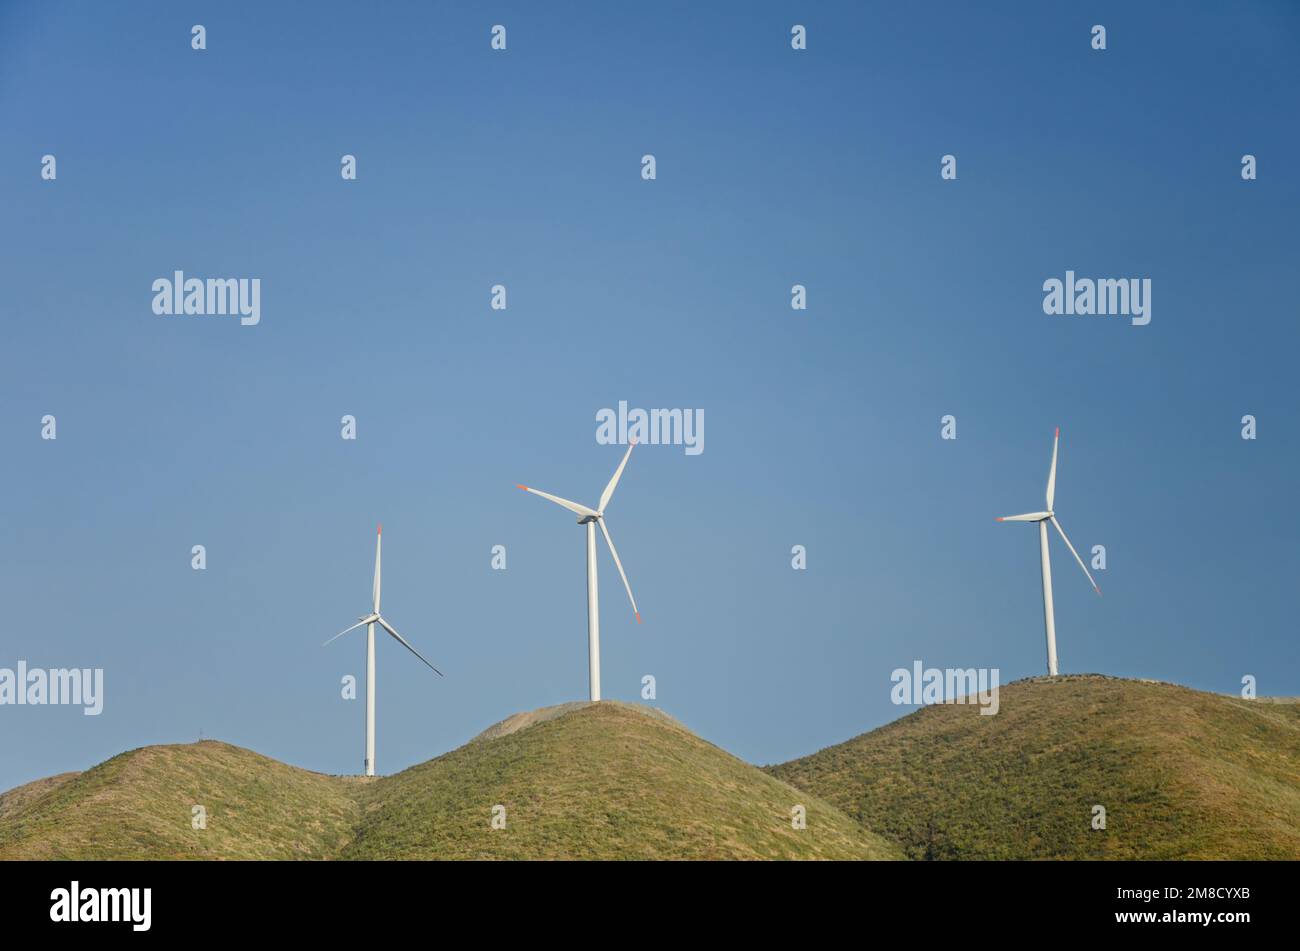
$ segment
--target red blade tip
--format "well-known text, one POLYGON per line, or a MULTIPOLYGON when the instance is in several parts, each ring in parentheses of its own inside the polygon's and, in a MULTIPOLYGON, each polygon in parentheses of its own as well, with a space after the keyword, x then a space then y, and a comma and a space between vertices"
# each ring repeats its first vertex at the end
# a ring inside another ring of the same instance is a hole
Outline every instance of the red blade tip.
POLYGON ((639 625, 641 622, 641 617, 639 613, 640 612, 633 612, 636 614, 637 622, 639 625))
POLYGON ((377 529, 377 534, 381 535, 382 533, 382 523, 379 523, 377 529))
POLYGON ((517 484, 516 487, 521 490, 527 491, 528 487, 524 485, 520 484, 517 484))

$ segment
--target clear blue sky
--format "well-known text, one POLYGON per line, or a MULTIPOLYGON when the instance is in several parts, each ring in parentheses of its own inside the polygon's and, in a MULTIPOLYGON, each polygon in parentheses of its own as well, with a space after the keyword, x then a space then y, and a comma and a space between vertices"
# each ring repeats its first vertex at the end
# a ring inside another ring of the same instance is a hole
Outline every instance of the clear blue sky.
POLYGON ((388 638, 378 644, 380 772, 393 772, 454 747, 505 715, 587 695, 583 533, 567 513, 512 488, 517 481, 594 503, 621 451, 595 442, 596 410, 618 405, 704 409, 705 452, 646 445, 635 453, 608 516, 646 622, 637 627, 602 549, 604 694, 635 701, 643 673, 657 677, 659 705, 706 738, 756 763, 786 760, 894 719, 889 671, 911 664, 1000 667, 1003 682, 1044 672, 1036 532, 993 519, 1041 505, 1053 426, 1063 427, 1057 508, 1076 545, 1109 549, 1097 599, 1059 541, 1053 547, 1061 670, 1157 678, 1227 693, 1253 673, 1263 694, 1300 694, 1294 602, 1297 569, 1297 181, 1300 18, 1292 4, 789 4, 740 5, 404 4, 0 4, 1 496, 0 665, 104 667, 106 709, 0 707, 0 787, 92 764, 133 746, 214 736, 317 771, 360 771, 363 703, 339 700, 339 678, 364 673, 363 636, 319 647, 368 607, 375 522, 385 522, 385 615, 448 675, 440 681, 388 638), (150 282, 172 272, 262 279, 261 325, 154 316, 150 282), (1044 315, 1042 281, 1071 269, 1088 277, 1151 277, 1153 322, 1044 315), (809 50, 790 50, 790 24, 808 25, 809 50), (508 26, 508 52, 489 50, 491 24, 508 26), (1258 155, 1259 181, 1240 180, 1240 156, 1258 155), (489 310, 489 287, 508 286, 508 311, 489 310), (793 283, 809 287, 806 314, 788 307, 793 283), (939 180, 942 154, 958 156, 958 181, 939 180), (359 440, 339 439, 341 415, 358 417, 359 440), (1108 27, 1108 50, 1089 49, 1091 24, 1108 27), (339 178, 342 154, 358 156, 358 181, 339 178), (658 157, 658 181, 640 180, 642 154, 658 157), (57 155, 58 181, 39 179, 43 154, 57 155), (942 415, 958 417, 958 440, 939 440, 942 415), (508 546, 508 570, 490 570, 492 545, 508 546), (207 51, 189 49, 193 23, 207 26, 207 51), (39 439, 44 414, 57 415, 58 441, 39 439), (190 570, 192 545, 207 546, 208 570, 190 570), (1245 413, 1259 418, 1258 440, 1239 438, 1245 413), (790 569, 793 544, 807 546, 808 570, 790 569))

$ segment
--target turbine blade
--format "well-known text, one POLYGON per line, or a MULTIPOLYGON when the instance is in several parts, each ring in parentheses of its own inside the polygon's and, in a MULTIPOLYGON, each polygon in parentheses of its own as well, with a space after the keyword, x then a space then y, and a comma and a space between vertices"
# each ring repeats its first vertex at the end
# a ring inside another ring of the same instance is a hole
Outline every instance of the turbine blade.
POLYGON ((1055 517, 1051 516, 1051 521, 1075 558, 1077 562, 1098 594, 1101 595, 1100 588, 1093 579, 1085 564, 1066 535, 1063 529, 1055 517))
POLYGON ((322 646, 326 646, 351 631, 364 626, 369 623, 371 623, 372 618, 368 618, 362 620, 341 632, 335 635, 322 644, 322 646))
POLYGON ((1058 448, 1059 446, 1059 427, 1057 427, 1055 433, 1052 457, 1046 491, 1046 506, 1049 511, 1053 509, 1055 490, 1058 448))
POLYGON ((598 521, 628 595, 639 625, 641 620, 632 591, 618 554, 603 518, 598 521))
POLYGON ((379 524, 377 532, 376 557, 374 579, 372 592, 373 596, 373 612, 378 615, 380 608, 381 584, 381 558, 382 524, 379 524))
POLYGON ((379 617, 375 620, 391 635, 431 669, 440 676, 444 675, 425 658, 408 642, 382 617, 379 617))
POLYGON ((598 506, 598 511, 603 513, 616 488, 633 449, 635 448, 636 442, 632 441, 629 446, 614 474, 602 493, 598 506))
POLYGON ((580 504, 519 484, 518 488, 544 498, 562 506, 580 516, 597 516, 598 512, 580 504))
POLYGON ((1047 512, 1035 512, 1017 515, 1001 517, 997 517, 996 521, 1037 522, 1049 517, 1051 513, 1047 512))

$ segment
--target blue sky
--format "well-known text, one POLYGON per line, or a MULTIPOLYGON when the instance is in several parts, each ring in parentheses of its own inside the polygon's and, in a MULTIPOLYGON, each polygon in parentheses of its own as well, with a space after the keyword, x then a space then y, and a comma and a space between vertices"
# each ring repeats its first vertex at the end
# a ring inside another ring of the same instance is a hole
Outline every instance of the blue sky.
POLYGON ((1300 694, 1293 601, 1297 556, 1296 241, 1300 17, 1289 4, 998 4, 656 4, 633 11, 579 4, 359 5, 4 3, 0 8, 0 266, 4 285, 0 385, 4 531, 0 536, 0 665, 104 667, 106 709, 0 707, 0 788, 94 763, 136 745, 216 737, 321 772, 360 772, 363 704, 339 699, 339 678, 364 673, 364 636, 319 646, 368 607, 375 522, 385 523, 384 614, 448 675, 440 681, 389 639, 378 643, 378 765, 389 773, 441 753, 513 712, 586 697, 584 533, 564 511, 513 489, 517 482, 594 503, 622 450, 595 443, 596 411, 619 404, 704 410, 705 452, 646 445, 635 452, 608 516, 646 622, 638 627, 601 550, 603 693, 636 701, 644 673, 657 677, 658 705, 713 742, 759 764, 810 752, 898 717, 888 677, 896 666, 999 667, 1003 682, 1044 672, 1036 532, 993 517, 1040 507, 1054 426, 1063 427, 1056 510, 1079 548, 1107 547, 1099 600, 1057 540, 1052 547, 1061 670, 1156 678, 1231 693, 1252 673, 1262 694, 1300 694), (154 316, 151 283, 178 268, 192 276, 261 278, 262 323, 154 316), (1042 282, 1070 270, 1089 277, 1151 277, 1152 322, 1044 315, 1042 282), (808 286, 808 311, 789 309, 791 284, 808 286), (507 25, 508 51, 488 49, 492 24, 507 25), (790 50, 791 24, 808 26, 809 49, 790 50), (1240 180, 1242 154, 1258 156, 1259 180, 1240 180), (340 180, 341 155, 357 156, 358 181, 340 180), (494 283, 508 286, 508 310, 488 308, 494 283), (1091 24, 1107 26, 1108 50, 1090 49, 1091 24), (943 154, 957 156, 958 180, 939 180, 943 154), (358 440, 339 439, 342 415, 358 418, 358 440), (1242 415, 1258 417, 1259 439, 1240 439, 1242 415), (657 156, 657 181, 640 179, 642 154, 657 156), (190 570, 192 545, 206 545, 208 570, 190 570), (207 26, 207 50, 190 49, 192 24, 207 26), (57 441, 39 438, 44 414, 58 417, 57 441), (808 570, 791 570, 792 545, 807 546, 808 570), (508 570, 490 570, 495 544, 508 546, 508 570), (957 417, 958 439, 939 439, 944 414, 957 417), (45 153, 58 160, 57 181, 39 178, 45 153))

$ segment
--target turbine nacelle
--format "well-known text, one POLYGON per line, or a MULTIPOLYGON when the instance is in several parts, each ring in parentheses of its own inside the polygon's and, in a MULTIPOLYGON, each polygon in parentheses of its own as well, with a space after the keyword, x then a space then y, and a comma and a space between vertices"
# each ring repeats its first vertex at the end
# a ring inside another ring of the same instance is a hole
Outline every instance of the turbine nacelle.
POLYGON ((1013 521, 1036 522, 1050 519, 1054 516, 1054 512, 1035 512, 1026 514, 1000 517, 995 518, 998 521, 1013 521))

